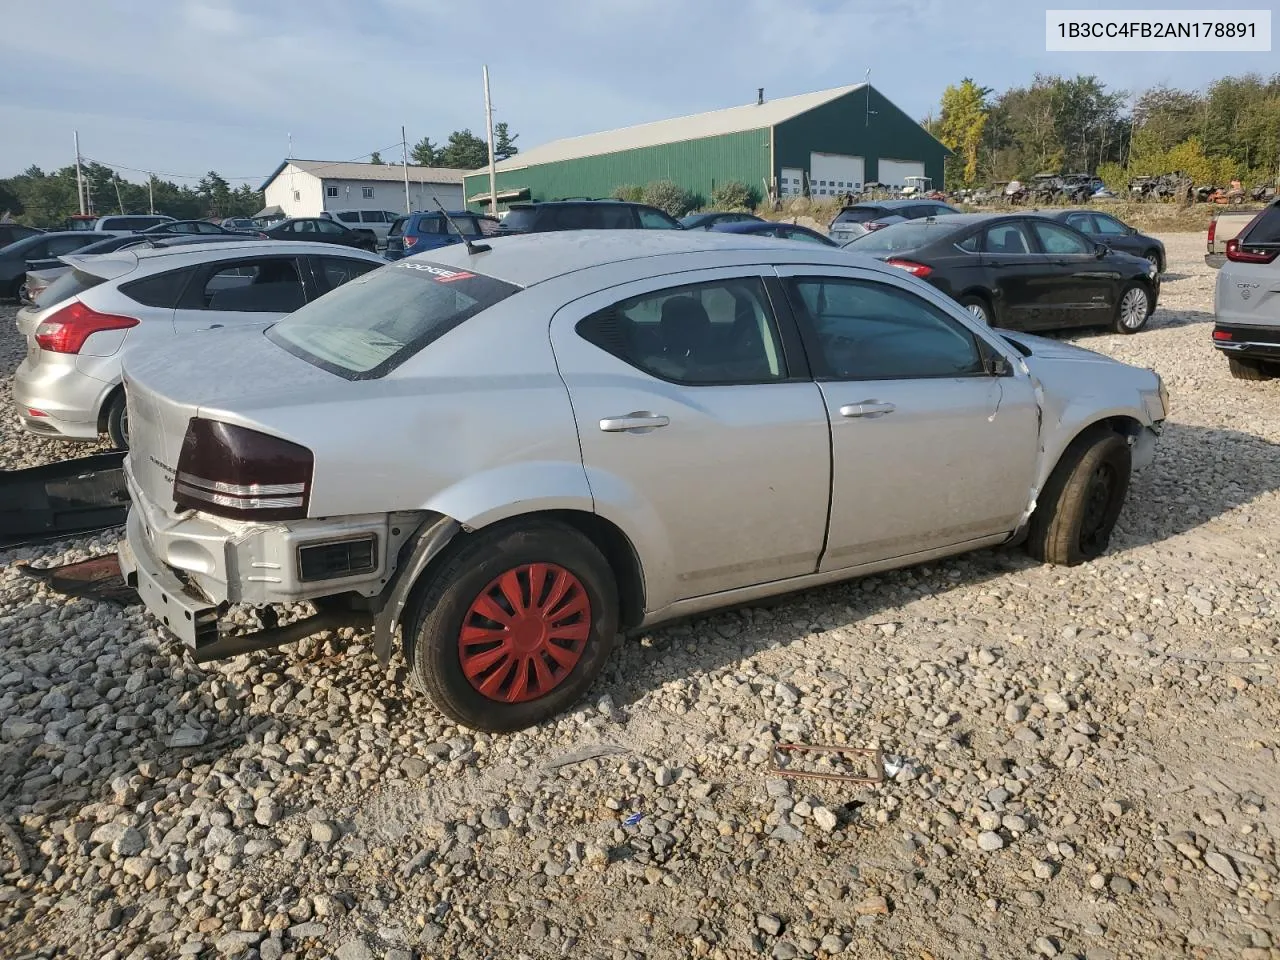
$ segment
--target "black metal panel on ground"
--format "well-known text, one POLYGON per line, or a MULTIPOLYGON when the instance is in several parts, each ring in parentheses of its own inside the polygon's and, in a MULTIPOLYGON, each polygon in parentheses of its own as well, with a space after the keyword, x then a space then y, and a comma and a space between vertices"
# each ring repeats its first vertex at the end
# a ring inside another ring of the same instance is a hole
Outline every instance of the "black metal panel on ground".
POLYGON ((0 547, 52 540, 120 525, 125 522, 129 501, 123 470, 124 451, 114 451, 20 470, 0 471, 0 547))

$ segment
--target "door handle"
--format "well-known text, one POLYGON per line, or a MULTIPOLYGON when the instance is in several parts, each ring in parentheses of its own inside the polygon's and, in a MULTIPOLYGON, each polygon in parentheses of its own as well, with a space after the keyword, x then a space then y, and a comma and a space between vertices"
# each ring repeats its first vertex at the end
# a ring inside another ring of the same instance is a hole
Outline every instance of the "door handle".
POLYGON ((599 423, 600 430, 606 432, 622 432, 636 430, 647 430, 668 425, 670 421, 668 416, 655 414, 645 411, 636 411, 624 416, 601 419, 599 423))
POLYGON ((848 418, 874 418, 886 415, 894 411, 896 407, 893 403, 880 401, 871 399, 862 401, 858 403, 845 405, 839 408, 840 416, 848 418))

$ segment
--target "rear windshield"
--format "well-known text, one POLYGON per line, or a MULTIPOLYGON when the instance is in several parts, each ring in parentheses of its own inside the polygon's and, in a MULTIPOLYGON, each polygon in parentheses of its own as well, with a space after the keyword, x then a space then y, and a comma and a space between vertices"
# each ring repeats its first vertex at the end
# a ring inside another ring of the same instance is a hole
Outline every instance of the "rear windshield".
POLYGON ((898 252, 915 249, 942 238, 947 234, 955 231, 955 227, 908 220, 890 225, 858 238, 846 245, 847 249, 872 255, 898 252))
POLYGON ((36 298, 34 305, 39 308, 45 308, 80 294, 103 282, 103 279, 75 269, 70 269, 55 278, 36 298))
POLYGON ((517 286, 454 267, 411 261, 398 261, 350 281, 283 318, 266 331, 269 339, 301 359, 351 380, 379 378, 461 323, 519 291, 517 286))
POLYGON ((883 208, 873 207, 854 207, 842 210, 836 217, 833 223, 863 223, 874 219, 887 213, 883 208))
POLYGON ((388 235, 391 236, 398 236, 402 235, 407 218, 402 217, 395 220, 390 229, 388 235))
POLYGON ((1240 243, 1248 245, 1265 245, 1270 246, 1280 244, 1280 202, 1264 210, 1240 238, 1240 243))
POLYGON ((533 208, 512 208, 500 222, 500 231, 505 232, 527 232, 534 227, 537 214, 537 210, 533 208))

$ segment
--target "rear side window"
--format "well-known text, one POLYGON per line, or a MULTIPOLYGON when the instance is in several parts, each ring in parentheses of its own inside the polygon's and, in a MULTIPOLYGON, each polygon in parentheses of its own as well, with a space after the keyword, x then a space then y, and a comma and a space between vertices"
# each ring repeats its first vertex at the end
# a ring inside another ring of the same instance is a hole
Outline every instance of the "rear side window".
POLYGON ((38 307, 43 308, 81 294, 104 281, 100 278, 77 270, 71 269, 54 279, 41 293, 34 303, 38 307))
POLYGON ((987 229, 983 243, 984 251, 991 254, 1010 255, 1028 255, 1034 248, 1023 224, 1015 221, 996 225, 987 229))
POLYGON ((442 218, 438 217, 420 217, 413 232, 422 235, 432 235, 442 233, 444 229, 444 222, 442 218))
POLYGON ((381 211, 362 211, 360 215, 361 221, 365 223, 381 223, 385 222, 383 215, 381 211))
POLYGON ((343 211, 336 214, 337 219, 338 219, 345 223, 356 223, 360 222, 360 214, 356 211, 343 211))
POLYGON ((171 309, 176 308, 191 277, 194 272, 194 268, 169 271, 139 280, 123 284, 119 288, 120 292, 141 304, 153 307, 171 309))
POLYGON ((1268 244, 1266 245, 1280 244, 1280 204, 1274 204, 1261 213, 1248 230, 1240 238, 1240 244, 1257 245, 1268 244))
POLYGON ((372 379, 383 376, 450 330, 519 291, 520 287, 462 269, 412 261, 399 261, 352 280, 284 318, 267 330, 268 339, 301 359, 350 380, 372 379))
POLYGON ((580 321, 576 329, 585 340, 645 373, 669 381, 698 386, 769 382, 785 379, 787 372, 769 301, 760 278, 743 278, 703 283, 648 293, 620 302, 580 321))
POLYGON ((286 313, 299 307, 306 301, 296 261, 292 258, 274 257, 247 259, 216 264, 207 275, 202 287, 185 297, 188 308, 236 312, 265 312, 286 313))

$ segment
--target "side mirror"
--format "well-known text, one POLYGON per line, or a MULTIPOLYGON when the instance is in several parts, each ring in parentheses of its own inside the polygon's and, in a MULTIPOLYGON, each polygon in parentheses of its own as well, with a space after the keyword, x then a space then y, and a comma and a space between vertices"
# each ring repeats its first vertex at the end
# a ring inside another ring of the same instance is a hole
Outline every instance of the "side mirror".
POLYGON ((994 377, 1002 377, 1011 375, 1012 371, 1011 365, 1005 356, 993 352, 987 354, 985 360, 984 364, 987 374, 994 377))
POLYGON ((1106 256, 1109 251, 1109 247, 1103 243, 1097 243, 1094 250, 1095 258, 1100 259, 1106 256))

